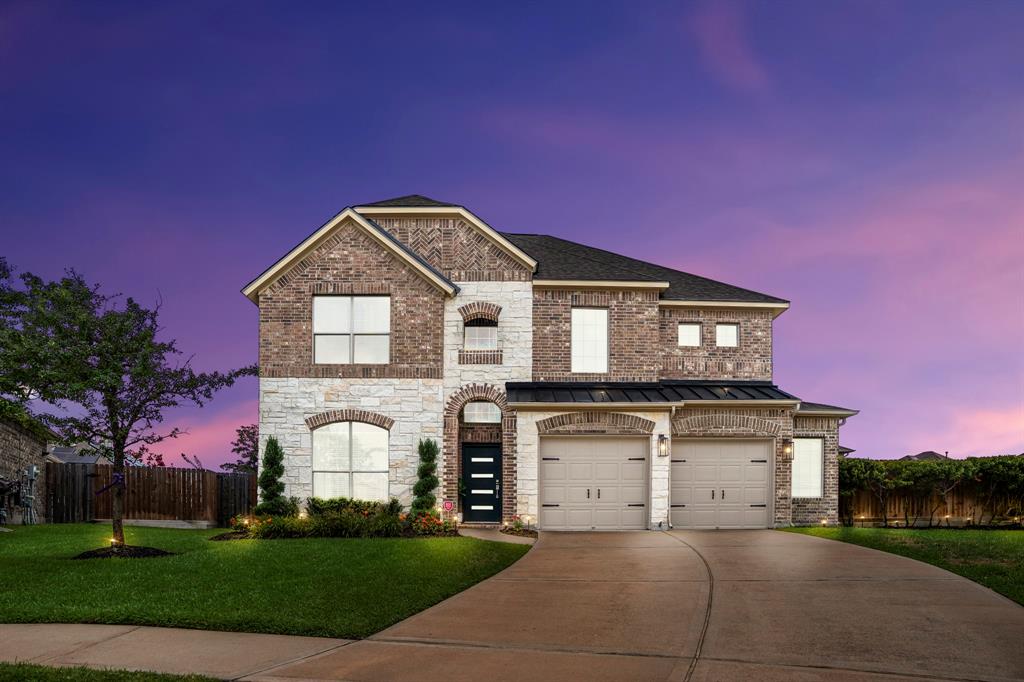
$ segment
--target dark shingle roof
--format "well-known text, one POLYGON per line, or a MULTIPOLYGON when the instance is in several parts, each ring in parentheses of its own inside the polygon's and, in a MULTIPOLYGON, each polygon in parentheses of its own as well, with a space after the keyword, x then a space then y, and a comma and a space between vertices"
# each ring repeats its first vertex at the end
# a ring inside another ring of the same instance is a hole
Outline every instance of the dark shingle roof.
POLYGON ((763 400, 799 400, 795 396, 783 391, 769 381, 739 381, 665 380, 658 382, 506 382, 508 401, 514 403, 538 402, 543 403, 668 403, 699 400, 738 401, 763 400))
POLYGON ((666 281, 670 286, 660 297, 671 300, 727 301, 769 303, 789 303, 783 299, 647 262, 548 235, 501 233, 504 237, 528 254, 538 262, 535 278, 557 280, 601 280, 666 281))
POLYGON ((455 207, 459 205, 439 201, 420 195, 413 194, 359 205, 370 207, 455 207))
POLYGON ((51 458, 65 464, 95 464, 99 462, 105 462, 106 460, 102 455, 90 450, 84 450, 80 448, 61 446, 54 446, 48 454, 51 458))

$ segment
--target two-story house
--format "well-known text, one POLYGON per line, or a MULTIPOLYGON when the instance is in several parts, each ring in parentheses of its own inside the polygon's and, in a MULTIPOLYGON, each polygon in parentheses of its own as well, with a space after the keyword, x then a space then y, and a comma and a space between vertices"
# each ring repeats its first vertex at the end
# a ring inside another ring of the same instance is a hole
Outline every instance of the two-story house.
POLYGON ((526 515, 542 529, 752 528, 837 522, 837 455, 839 426, 857 411, 802 400, 772 384, 773 322, 790 307, 788 301, 551 236, 498 232, 463 206, 409 196, 344 209, 244 288, 243 293, 259 306, 260 439, 276 436, 284 448, 288 495, 411 501, 420 439, 433 438, 441 445, 439 498, 450 502, 464 523, 497 523, 526 515))

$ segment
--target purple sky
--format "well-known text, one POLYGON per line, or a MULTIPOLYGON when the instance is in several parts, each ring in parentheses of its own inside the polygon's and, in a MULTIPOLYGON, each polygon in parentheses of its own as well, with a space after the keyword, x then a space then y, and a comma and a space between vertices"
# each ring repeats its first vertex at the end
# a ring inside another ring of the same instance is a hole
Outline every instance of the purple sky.
MULTIPOLYGON (((111 290, 164 304, 163 324, 201 368, 230 368, 255 361, 257 310, 238 289, 344 206, 415 192, 466 205, 498 229, 553 234, 788 298, 794 306, 776 322, 776 383, 803 398, 862 409, 842 431, 842 442, 866 456, 891 457, 931 448, 958 456, 1024 451, 1024 40, 1024 2, 643 3, 587 4, 587 8, 520 3, 407 3, 283 3, 49 3, 32 0, 0 3, 0 250, 15 266, 51 277, 72 266, 111 290)), ((180 410, 170 418, 191 433, 163 450, 196 453, 208 467, 226 460, 235 426, 256 420, 256 381, 247 379, 202 410, 180 410)))

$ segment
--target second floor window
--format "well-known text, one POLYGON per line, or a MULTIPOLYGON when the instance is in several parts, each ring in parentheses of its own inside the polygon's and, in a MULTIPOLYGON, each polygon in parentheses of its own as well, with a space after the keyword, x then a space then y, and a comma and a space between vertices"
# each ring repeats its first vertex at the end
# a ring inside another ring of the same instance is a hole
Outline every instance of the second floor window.
POLYGON ((716 346, 721 347, 737 347, 739 336, 739 324, 716 324, 716 346))
POLYGON ((606 373, 608 369, 608 310, 595 308, 573 308, 571 312, 571 371, 575 373, 606 373))
POLYGON ((494 320, 480 319, 474 319, 465 323, 465 327, 464 350, 471 351, 489 351, 498 349, 497 324, 494 320))
POLYGON ((678 326, 678 346, 683 347, 697 347, 701 346, 701 323, 680 323, 678 326))
POLYGON ((390 326, 390 298, 386 296, 313 296, 314 364, 387 364, 389 360, 390 326))

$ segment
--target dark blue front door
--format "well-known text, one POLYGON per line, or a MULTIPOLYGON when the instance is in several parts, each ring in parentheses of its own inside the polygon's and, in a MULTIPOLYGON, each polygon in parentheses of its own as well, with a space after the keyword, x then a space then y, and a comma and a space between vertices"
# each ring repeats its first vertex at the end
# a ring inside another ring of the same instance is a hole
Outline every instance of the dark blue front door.
POLYGON ((501 490, 501 446, 497 444, 462 444, 462 476, 464 493, 463 502, 463 522, 488 522, 499 523, 502 517, 501 490))

